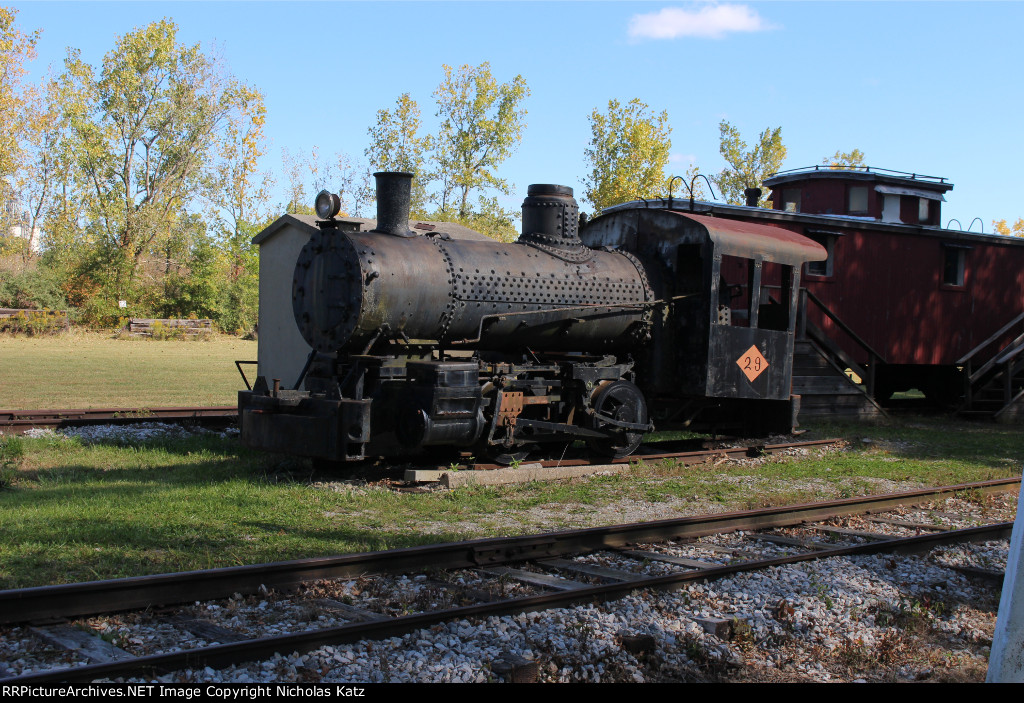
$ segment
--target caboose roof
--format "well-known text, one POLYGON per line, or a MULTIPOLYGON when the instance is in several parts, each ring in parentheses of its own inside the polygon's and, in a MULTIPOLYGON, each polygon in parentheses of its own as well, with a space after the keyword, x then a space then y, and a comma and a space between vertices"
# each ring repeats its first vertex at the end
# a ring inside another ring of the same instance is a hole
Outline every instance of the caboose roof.
POLYGON ((845 167, 815 166, 779 172, 763 181, 763 186, 774 189, 780 186, 819 180, 834 180, 880 184, 875 187, 880 190, 886 186, 893 188, 907 188, 915 190, 914 194, 929 198, 942 199, 941 194, 950 191, 954 186, 946 178, 870 167, 845 167))

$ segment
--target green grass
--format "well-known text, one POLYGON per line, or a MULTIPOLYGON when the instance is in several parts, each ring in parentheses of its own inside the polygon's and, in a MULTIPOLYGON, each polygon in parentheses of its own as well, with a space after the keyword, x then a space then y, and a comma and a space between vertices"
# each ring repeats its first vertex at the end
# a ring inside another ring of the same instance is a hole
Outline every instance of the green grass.
MULTIPOLYGON (((753 465, 729 463, 683 467, 672 461, 636 466, 630 474, 497 487, 479 486, 426 494, 397 493, 381 487, 346 485, 341 476, 315 475, 308 462, 245 451, 236 440, 211 435, 125 446, 39 438, 0 438, 0 589, 252 563, 507 534, 516 534, 644 519, 637 506, 667 517, 866 494, 917 486, 950 484, 1019 475, 1024 453, 1019 428, 924 418, 898 420, 890 426, 815 426, 804 438, 845 437, 849 448, 800 458, 777 456, 753 465)), ((32 338, 0 336, 0 406, 7 408, 139 407, 234 404, 241 381, 232 362, 256 357, 256 344, 224 336, 207 342, 120 340, 97 334, 32 338)))
POLYGON ((77 441, 22 438, 22 455, 13 487, 0 494, 0 587, 87 580, 277 560, 299 555, 382 549, 421 542, 415 535, 395 540, 370 519, 350 520, 353 511, 395 512, 386 506, 401 497, 388 491, 373 491, 361 498, 295 481, 286 471, 303 464, 244 453, 235 442, 212 436, 169 442, 153 442, 141 447, 99 445, 83 446, 77 441))
POLYGON ((97 407, 137 407, 234 405, 237 401, 237 392, 245 386, 234 364, 234 360, 255 360, 256 342, 218 335, 207 341, 181 341, 123 340, 96 333, 71 332, 63 335, 36 337, 17 337, 0 334, 0 409, 35 409, 97 407))
POLYGON ((675 516, 880 492, 899 486, 940 485, 1019 475, 1024 455, 1019 429, 980 424, 960 425, 928 419, 902 422, 890 427, 815 427, 809 435, 847 437, 849 449, 802 458, 774 457, 754 466, 730 463, 683 467, 669 461, 635 468, 631 474, 497 487, 485 486, 421 494, 397 493, 381 487, 348 485, 338 476, 314 475, 308 462, 245 451, 235 440, 207 435, 183 440, 150 442, 141 446, 83 445, 75 440, 9 438, 0 447, 7 485, 0 493, 0 589, 270 561, 625 521, 634 506, 653 506, 675 516))

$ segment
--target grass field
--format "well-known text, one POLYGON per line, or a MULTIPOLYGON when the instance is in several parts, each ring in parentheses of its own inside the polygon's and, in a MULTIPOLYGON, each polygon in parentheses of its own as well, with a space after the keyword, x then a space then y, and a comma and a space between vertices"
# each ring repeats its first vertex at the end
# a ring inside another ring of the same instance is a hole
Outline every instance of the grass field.
MULTIPOLYGON (((669 461, 635 466, 630 474, 498 487, 471 487, 418 494, 394 492, 385 486, 345 480, 345 475, 315 474, 309 462, 248 451, 235 438, 209 434, 124 444, 113 441, 91 444, 61 436, 36 438, 0 437, 0 589, 262 562, 490 536, 517 534, 809 501, 1021 475, 1024 448, 1019 427, 955 422, 942 418, 904 418, 883 426, 813 426, 804 438, 844 437, 843 450, 687 467, 669 461)), ((0 338, 0 408, 233 404, 241 381, 232 361, 255 358, 255 343, 223 338, 208 342, 121 341, 95 334, 52 338, 0 338)))
POLYGON ((39 409, 48 408, 195 406, 234 405, 237 401, 236 392, 245 386, 234 364, 234 360, 256 360, 256 342, 225 336, 216 336, 208 341, 163 341, 114 339, 110 334, 74 332, 65 335, 38 337, 19 337, 0 335, 0 409, 39 409))
POLYGON ((823 427, 812 430, 811 436, 847 436, 847 448, 805 457, 776 456, 759 463, 724 463, 682 468, 671 462, 636 466, 630 474, 497 487, 472 487, 418 494, 395 492, 386 487, 342 481, 343 476, 315 474, 308 462, 248 452, 235 439, 209 435, 177 440, 158 440, 127 446, 111 443, 87 445, 68 438, 0 438, 0 589, 252 563, 490 536, 517 534, 851 496, 1019 475, 1024 454, 1018 429, 989 425, 960 426, 930 419, 887 427, 823 427))

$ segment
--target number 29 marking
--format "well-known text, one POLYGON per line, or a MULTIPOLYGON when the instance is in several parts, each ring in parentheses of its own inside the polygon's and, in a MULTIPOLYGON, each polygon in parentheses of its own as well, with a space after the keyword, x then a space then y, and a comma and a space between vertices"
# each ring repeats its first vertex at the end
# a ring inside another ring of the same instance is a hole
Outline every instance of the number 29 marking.
POLYGON ((752 345, 736 362, 747 379, 752 382, 770 365, 757 348, 756 345, 752 345))

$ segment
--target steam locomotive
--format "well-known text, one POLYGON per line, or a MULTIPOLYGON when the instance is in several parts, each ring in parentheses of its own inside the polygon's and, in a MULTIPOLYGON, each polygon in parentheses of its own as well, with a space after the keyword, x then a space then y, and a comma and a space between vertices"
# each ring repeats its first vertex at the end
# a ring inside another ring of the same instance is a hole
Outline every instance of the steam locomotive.
POLYGON ((508 463, 532 448, 583 441, 600 456, 623 457, 635 452, 646 433, 658 428, 735 425, 767 431, 791 429, 796 418, 790 383, 800 269, 804 262, 826 258, 824 247, 795 233, 765 225, 731 222, 686 212, 684 207, 621 207, 582 225, 571 187, 549 184, 530 185, 522 210, 522 234, 515 243, 458 239, 438 228, 423 235, 408 228, 412 173, 376 173, 378 218, 372 231, 345 231, 337 225, 338 198, 324 191, 317 197, 317 227, 296 260, 292 292, 294 319, 311 350, 294 389, 259 376, 252 389, 238 394, 242 437, 247 446, 337 462, 416 455, 437 448, 466 451, 508 463))

